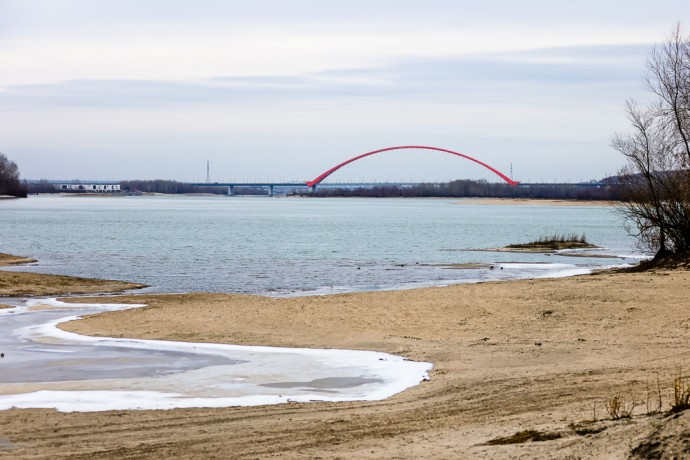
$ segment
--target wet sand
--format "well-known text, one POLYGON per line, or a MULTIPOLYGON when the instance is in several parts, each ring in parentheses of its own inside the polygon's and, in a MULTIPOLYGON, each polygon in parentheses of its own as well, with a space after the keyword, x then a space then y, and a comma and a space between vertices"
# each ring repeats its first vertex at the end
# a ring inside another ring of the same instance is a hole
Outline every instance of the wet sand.
POLYGON ((0 456, 48 458, 296 458, 627 458, 638 445, 671 450, 690 438, 690 416, 646 416, 648 401, 656 401, 656 377, 661 382, 664 411, 669 408, 673 379, 679 366, 690 369, 690 313, 686 305, 690 292, 690 271, 591 275, 562 279, 488 283, 406 291, 362 293, 286 299, 214 294, 157 295, 117 297, 111 301, 147 303, 148 308, 99 315, 65 325, 64 329, 93 335, 297 347, 331 347, 384 351, 435 363, 429 381, 382 402, 292 404, 246 408, 198 409, 67 414, 46 410, 13 410, 0 412, 0 456), (604 409, 606 400, 616 395, 639 404, 632 420, 612 421, 604 409), (486 445, 488 441, 528 430, 560 437, 547 441, 505 445, 486 445))
POLYGON ((11 255, 11 254, 0 253, 0 266, 6 266, 33 263, 37 262, 37 260, 20 256, 11 255))
POLYGON ((12 272, 0 270, 0 297, 43 296, 74 294, 94 294, 104 292, 118 292, 145 287, 144 285, 114 280, 98 280, 74 277, 23 272, 12 272))
MULTIPOLYGON (((0 270, 0 297, 41 296, 76 294, 95 294, 103 292, 118 292, 145 287, 145 285, 120 281, 91 279, 65 276, 23 272, 16 272, 0 270)), ((0 253, 0 266, 10 266, 37 262, 35 259, 0 253)))

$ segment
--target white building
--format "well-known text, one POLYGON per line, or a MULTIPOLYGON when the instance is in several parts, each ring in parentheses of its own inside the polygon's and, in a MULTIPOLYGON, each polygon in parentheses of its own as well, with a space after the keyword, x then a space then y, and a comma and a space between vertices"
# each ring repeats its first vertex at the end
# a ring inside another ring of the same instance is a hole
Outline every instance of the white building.
POLYGON ((115 193, 121 191, 120 184, 96 184, 80 183, 78 184, 72 183, 68 184, 55 184, 56 189, 60 191, 67 192, 98 193, 115 193))

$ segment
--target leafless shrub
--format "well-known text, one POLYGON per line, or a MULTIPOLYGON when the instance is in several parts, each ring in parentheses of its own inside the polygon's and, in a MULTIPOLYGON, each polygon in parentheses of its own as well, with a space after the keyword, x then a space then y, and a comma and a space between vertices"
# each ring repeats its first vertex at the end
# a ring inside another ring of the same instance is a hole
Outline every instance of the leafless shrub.
POLYGON ((632 418, 635 408, 640 404, 636 402, 634 394, 627 403, 623 397, 619 395, 615 395, 605 400, 605 407, 611 419, 615 420, 632 418))

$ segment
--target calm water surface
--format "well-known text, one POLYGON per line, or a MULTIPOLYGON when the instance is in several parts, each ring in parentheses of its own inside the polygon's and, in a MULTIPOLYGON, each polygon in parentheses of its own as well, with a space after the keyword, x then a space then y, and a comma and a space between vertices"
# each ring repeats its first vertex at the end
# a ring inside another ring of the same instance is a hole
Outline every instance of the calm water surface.
POLYGON ((608 249, 597 253, 633 256, 633 244, 611 207, 522 205, 516 206, 463 204, 458 200, 428 199, 320 199, 236 197, 88 197, 38 196, 23 200, 0 200, 0 251, 38 258, 39 265, 20 268, 26 271, 126 280, 150 285, 153 292, 209 291, 283 295, 401 288, 462 282, 573 273, 590 267, 635 262, 635 257, 620 259, 583 258, 474 251, 519 242, 526 242, 551 233, 585 233, 590 241, 608 249), (495 269, 458 270, 447 265, 477 262, 494 264, 495 269))

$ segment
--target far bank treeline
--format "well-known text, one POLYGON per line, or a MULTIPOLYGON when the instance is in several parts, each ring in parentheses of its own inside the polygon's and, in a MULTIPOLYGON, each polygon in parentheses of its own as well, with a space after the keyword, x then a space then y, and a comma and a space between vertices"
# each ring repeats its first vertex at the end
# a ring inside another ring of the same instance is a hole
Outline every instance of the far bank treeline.
MULTIPOLYGON (((162 179, 160 180, 127 180, 119 182, 122 191, 130 193, 150 193, 173 194, 210 194, 227 195, 227 187, 223 187, 210 185, 205 187, 193 186, 188 183, 162 179)), ((42 180, 35 182, 25 182, 24 185, 30 194, 47 193, 62 193, 54 184, 46 180, 42 180)), ((267 194, 266 190, 254 188, 241 188, 236 191, 237 195, 245 194, 258 195, 267 194)))
POLYGON ((341 188, 319 188, 314 192, 305 194, 305 196, 330 197, 445 197, 512 198, 553 199, 576 200, 599 200, 616 201, 622 199, 615 185, 588 186, 555 184, 550 185, 513 186, 502 183, 490 183, 485 181, 457 180, 451 182, 438 184, 433 183, 410 186, 378 186, 370 188, 353 189, 341 188))
POLYGON ((27 189, 25 185, 20 182, 20 176, 19 169, 16 163, 0 152, 0 195, 19 197, 27 197, 27 189))
MULTIPOLYGON (((288 189, 280 190, 287 195, 317 197, 440 197, 517 198, 580 200, 609 200, 614 201, 622 199, 615 185, 594 186, 558 185, 511 186, 507 184, 468 180, 459 180, 446 183, 425 183, 413 186, 404 186, 383 185, 366 188, 354 188, 322 187, 313 192, 307 189, 288 189)), ((210 194, 227 195, 227 187, 212 186, 204 187, 194 187, 187 183, 167 180, 134 180, 120 182, 122 191, 132 193, 193 194, 210 194)), ((39 182, 27 185, 30 193, 53 193, 58 192, 52 184, 39 182)), ((267 195, 269 191, 265 188, 247 187, 236 187, 234 191, 235 195, 267 195)))

